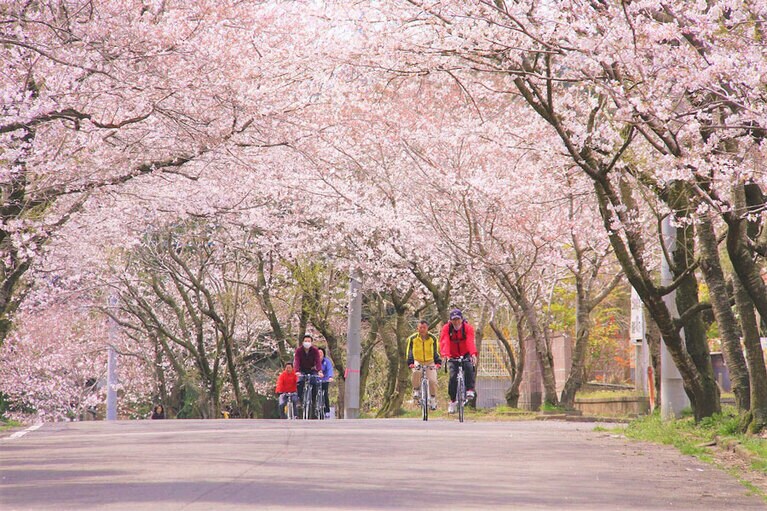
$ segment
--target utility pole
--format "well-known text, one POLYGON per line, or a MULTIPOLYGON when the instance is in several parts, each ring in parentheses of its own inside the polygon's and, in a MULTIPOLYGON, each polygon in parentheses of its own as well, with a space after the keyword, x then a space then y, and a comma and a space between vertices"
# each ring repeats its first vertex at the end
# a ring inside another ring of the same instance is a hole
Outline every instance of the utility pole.
POLYGON ((649 366, 649 348, 647 344, 643 302, 634 288, 632 286, 631 293, 631 320, 630 325, 631 339, 634 344, 635 350, 635 389, 645 394, 649 393, 648 377, 647 370, 649 366))
MULTIPOLYGON (((113 318, 109 318, 109 323, 108 334, 109 338, 108 357, 107 380, 107 411, 106 420, 113 421, 117 419, 117 387, 118 383, 117 372, 117 354, 114 348, 117 336, 117 325, 113 318)), ((112 293, 109 297, 109 307, 113 315, 116 313, 117 297, 112 293)))
POLYGON ((361 354, 361 320, 362 298, 361 289, 362 285, 360 272, 355 270, 350 279, 350 293, 348 317, 347 344, 347 361, 345 378, 344 419, 354 419, 359 417, 360 399, 360 376, 361 354))
MULTIPOLYGON (((684 389, 682 377, 671 356, 664 341, 660 343, 661 373, 661 417, 665 420, 681 416, 682 410, 691 405, 684 389)), ((675 249, 676 239, 676 229, 671 223, 671 214, 662 221, 662 228, 663 242, 666 249, 665 254, 671 255, 675 249)), ((673 281, 670 263, 664 254, 661 263, 661 286, 669 286, 673 281)), ((676 291, 673 291, 662 298, 674 319, 679 317, 675 299, 676 291)), ((683 329, 680 333, 683 343, 685 340, 683 329)))

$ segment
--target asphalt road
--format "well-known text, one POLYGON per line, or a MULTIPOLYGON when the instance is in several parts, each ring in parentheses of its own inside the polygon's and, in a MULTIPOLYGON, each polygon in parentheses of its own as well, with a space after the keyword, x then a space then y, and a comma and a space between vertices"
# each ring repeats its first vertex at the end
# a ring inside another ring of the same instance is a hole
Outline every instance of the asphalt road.
POLYGON ((452 420, 383 420, 327 421, 223 420, 199 421, 168 420, 67 423, 50 423, 21 437, 0 439, 0 510, 294 510, 298 509, 371 510, 395 509, 636 510, 746 510, 767 509, 762 499, 750 495, 732 476, 667 447, 629 441, 619 435, 593 431, 593 424, 556 422, 459 422, 452 420))

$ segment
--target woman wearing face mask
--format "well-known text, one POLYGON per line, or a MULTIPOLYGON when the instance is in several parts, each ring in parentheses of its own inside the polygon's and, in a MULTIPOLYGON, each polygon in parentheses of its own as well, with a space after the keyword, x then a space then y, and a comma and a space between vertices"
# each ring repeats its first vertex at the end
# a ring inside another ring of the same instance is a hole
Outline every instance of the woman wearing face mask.
MULTIPOLYGON (((313 345, 313 337, 307 333, 303 338, 302 344, 296 348, 294 359, 294 367, 298 377, 298 394, 300 400, 303 395, 305 376, 314 375, 323 376, 320 351, 313 345)), ((312 385, 312 400, 316 400, 316 383, 312 385)))

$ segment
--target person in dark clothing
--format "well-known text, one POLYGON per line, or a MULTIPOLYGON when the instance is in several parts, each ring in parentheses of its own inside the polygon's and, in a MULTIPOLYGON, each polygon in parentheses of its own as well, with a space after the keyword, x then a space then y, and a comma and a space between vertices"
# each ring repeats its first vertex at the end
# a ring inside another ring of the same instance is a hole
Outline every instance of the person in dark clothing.
POLYGON ((323 348, 319 348, 321 356, 322 373, 321 384, 324 391, 324 411, 326 420, 330 418, 329 383, 334 381, 334 367, 331 360, 325 356, 325 351, 323 348))
MULTIPOLYGON (((303 338, 302 344, 296 348, 294 359, 294 368, 298 378, 298 382, 297 387, 299 399, 303 400, 304 385, 309 376, 314 375, 323 376, 321 357, 319 350, 313 344, 313 337, 307 333, 303 338)), ((312 386, 312 401, 316 399, 317 386, 316 381, 312 386)))
POLYGON ((153 411, 151 417, 151 419, 165 419, 166 417, 164 407, 160 404, 158 404, 154 406, 153 411))

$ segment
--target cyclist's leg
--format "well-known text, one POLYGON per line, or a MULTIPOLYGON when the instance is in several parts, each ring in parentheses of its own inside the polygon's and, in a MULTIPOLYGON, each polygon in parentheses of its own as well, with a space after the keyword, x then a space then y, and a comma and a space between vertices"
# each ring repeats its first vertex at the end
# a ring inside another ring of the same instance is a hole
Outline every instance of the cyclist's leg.
POLYGON ((302 405, 304 403, 302 403, 304 392, 304 385, 305 383, 303 378, 299 378, 297 385, 297 395, 302 405))
POLYGON ((437 371, 435 366, 429 366, 427 369, 427 377, 429 384, 430 397, 436 397, 437 387, 437 371))
POLYGON ((474 367, 470 361, 464 362, 464 370, 466 386, 467 391, 475 391, 475 371, 474 367))
POLYGON ((452 402, 456 401, 457 379, 458 366, 456 362, 448 362, 449 377, 448 392, 451 403, 452 402))
POLYGON ((329 397, 329 382, 322 382, 324 397, 324 410, 326 414, 329 414, 330 410, 329 397))
MULTIPOLYGON (((317 403, 317 392, 319 384, 316 380, 315 378, 311 386, 312 398, 312 403, 317 403)), ((313 406, 313 408, 315 408, 316 409, 317 408, 313 406)), ((314 411, 316 410, 311 410, 314 411)))
POLYGON ((412 370, 411 379, 413 391, 413 396, 415 397, 420 388, 421 372, 416 366, 412 370))
MULTIPOLYGON (((281 393, 278 399, 278 403, 279 419, 286 419, 287 417, 285 409, 286 403, 289 401, 285 393, 281 393)), ((290 406, 290 404, 287 405, 290 406)))

